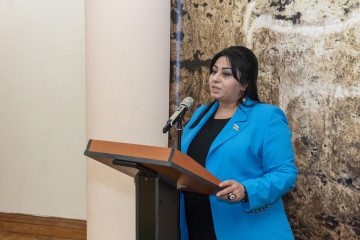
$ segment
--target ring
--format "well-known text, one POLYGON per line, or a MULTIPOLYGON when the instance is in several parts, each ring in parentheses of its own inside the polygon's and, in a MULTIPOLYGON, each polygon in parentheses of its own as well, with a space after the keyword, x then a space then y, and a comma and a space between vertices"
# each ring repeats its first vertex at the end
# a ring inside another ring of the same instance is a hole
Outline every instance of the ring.
POLYGON ((235 194, 231 193, 229 193, 228 196, 228 200, 235 200, 236 196, 235 194))

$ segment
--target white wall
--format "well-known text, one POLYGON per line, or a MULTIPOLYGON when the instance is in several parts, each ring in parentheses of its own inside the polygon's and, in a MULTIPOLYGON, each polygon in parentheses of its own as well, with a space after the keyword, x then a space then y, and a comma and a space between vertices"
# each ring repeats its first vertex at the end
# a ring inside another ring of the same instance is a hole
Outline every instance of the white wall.
POLYGON ((45 216, 53 216, 69 218, 86 219, 86 159, 83 155, 86 140, 85 109, 84 16, 84 0, 0 0, 0 158, 0 212, 22 213, 45 216))
POLYGON ((83 156, 86 145, 86 138, 100 139, 161 146, 167 146, 167 135, 162 134, 162 127, 168 117, 170 1, 134 1, 86 0, 87 55, 86 60, 87 81, 85 86, 84 1, 74 0, 0 0, 0 198, 0 212, 6 212, 83 219, 88 219, 88 239, 135 239, 135 191, 133 181, 128 177, 83 156), (88 205, 86 213, 86 170, 87 172, 88 205))
MULTIPOLYGON (((170 1, 158 0, 154 1, 144 0, 133 1, 121 0, 86 0, 86 71, 87 93, 87 138, 160 146, 167 146, 167 135, 162 133, 162 128, 168 118, 169 100, 170 32, 170 1)), ((93 160, 89 159, 87 163, 88 215, 88 240, 135 239, 135 188, 133 179, 93 160)))

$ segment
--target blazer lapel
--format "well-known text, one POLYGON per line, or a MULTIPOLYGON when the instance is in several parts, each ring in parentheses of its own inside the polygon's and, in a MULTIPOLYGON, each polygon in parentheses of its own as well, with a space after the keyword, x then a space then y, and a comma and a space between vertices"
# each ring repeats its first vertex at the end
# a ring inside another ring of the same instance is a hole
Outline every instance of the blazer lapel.
POLYGON ((219 102, 215 102, 215 103, 211 108, 207 114, 206 114, 195 128, 190 131, 184 139, 182 139, 183 144, 182 147, 181 151, 187 154, 188 148, 193 139, 198 133, 203 126, 208 120, 215 112, 218 107, 219 102))
POLYGON ((244 107, 240 105, 238 109, 236 111, 234 115, 225 126, 224 128, 215 139, 210 148, 209 153, 208 151, 208 156, 217 148, 224 143, 237 135, 244 130, 249 123, 247 120, 248 118, 248 112, 250 111, 251 107, 250 108, 244 107))
MULTIPOLYGON (((234 115, 229 121, 224 128, 220 133, 215 139, 210 148, 208 155, 214 150, 222 144, 235 136, 241 132, 248 124, 247 120, 248 118, 248 114, 252 107, 244 107, 240 105, 236 111, 234 115)), ((193 139, 198 133, 203 126, 214 113, 217 109, 219 104, 217 100, 209 111, 203 118, 195 128, 190 131, 184 139, 182 139, 182 151, 187 155, 188 148, 193 139)), ((249 99, 248 98, 246 104, 252 105, 254 102, 249 99)))

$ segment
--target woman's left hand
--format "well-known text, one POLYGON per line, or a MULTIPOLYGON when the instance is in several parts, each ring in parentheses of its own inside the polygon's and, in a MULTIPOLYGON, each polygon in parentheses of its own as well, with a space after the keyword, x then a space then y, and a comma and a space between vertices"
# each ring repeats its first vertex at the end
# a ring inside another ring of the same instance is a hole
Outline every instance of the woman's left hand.
POLYGON ((224 189, 220 191, 215 195, 218 197, 225 200, 232 201, 240 201, 244 198, 245 192, 245 188, 242 184, 237 182, 234 180, 227 180, 220 183, 219 186, 223 188, 224 189), (235 195, 235 198, 233 199, 230 198, 231 194, 235 195))

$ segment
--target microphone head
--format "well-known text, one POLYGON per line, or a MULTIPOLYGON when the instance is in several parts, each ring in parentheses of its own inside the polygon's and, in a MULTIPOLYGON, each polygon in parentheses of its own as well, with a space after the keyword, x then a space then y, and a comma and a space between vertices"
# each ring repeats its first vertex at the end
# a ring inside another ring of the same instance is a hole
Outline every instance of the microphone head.
POLYGON ((181 103, 181 105, 183 105, 189 109, 191 108, 194 102, 193 98, 191 97, 186 97, 181 103))

